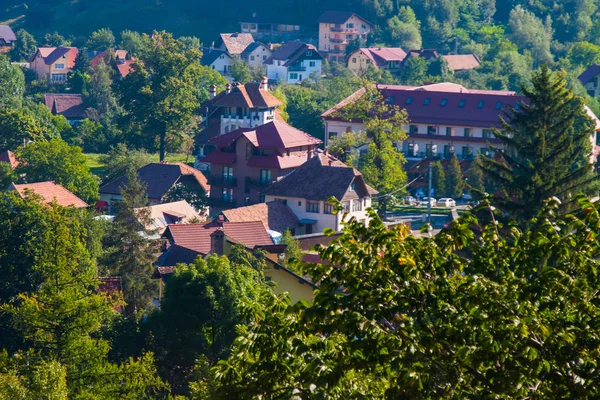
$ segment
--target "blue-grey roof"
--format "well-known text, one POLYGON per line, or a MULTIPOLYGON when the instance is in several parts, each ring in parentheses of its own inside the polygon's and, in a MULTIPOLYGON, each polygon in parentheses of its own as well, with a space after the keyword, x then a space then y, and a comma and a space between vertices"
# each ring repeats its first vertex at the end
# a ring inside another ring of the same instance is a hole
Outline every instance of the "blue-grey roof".
POLYGON ((0 25, 0 38, 4 39, 5 42, 10 43, 16 40, 16 38, 15 34, 11 28, 7 25, 0 25))
POLYGON ((202 55, 201 64, 206 66, 211 64, 215 61, 222 55, 227 55, 227 57, 229 57, 225 51, 212 48, 203 48, 202 50, 203 54, 202 55))
POLYGON ((584 84, 588 83, 590 81, 596 76, 600 73, 600 64, 593 64, 587 68, 582 74, 580 74, 578 78, 581 83, 584 84))

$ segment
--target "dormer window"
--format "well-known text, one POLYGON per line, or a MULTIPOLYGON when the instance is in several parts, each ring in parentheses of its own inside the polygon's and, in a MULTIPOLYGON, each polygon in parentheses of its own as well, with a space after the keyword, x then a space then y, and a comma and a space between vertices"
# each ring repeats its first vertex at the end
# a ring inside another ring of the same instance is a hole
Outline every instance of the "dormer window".
POLYGON ((432 99, 428 97, 428 98, 425 99, 423 104, 426 106, 430 104, 431 100, 432 99))
POLYGON ((497 102, 495 106, 496 111, 497 110, 499 110, 503 107, 503 103, 501 102, 497 102))
POLYGON ((480 102, 479 100, 478 107, 476 108, 481 109, 484 107, 485 102, 486 101, 482 100, 480 102))
POLYGON ((516 103, 514 107, 515 110, 519 110, 520 108, 520 103, 516 103))
POLYGON ((388 104, 392 104, 394 101, 394 96, 389 96, 387 100, 387 102, 388 104))
POLYGON ((465 104, 466 104, 466 100, 462 99, 464 100, 460 100, 458 107, 460 108, 464 108, 465 104))
POLYGON ((406 104, 408 105, 412 103, 413 99, 412 97, 408 97, 406 100, 406 104))
POLYGON ((445 107, 447 105, 448 101, 447 99, 442 99, 441 103, 440 104, 441 107, 445 107))
POLYGON ((309 50, 305 52, 306 56, 311 56, 312 55, 312 51, 309 50))

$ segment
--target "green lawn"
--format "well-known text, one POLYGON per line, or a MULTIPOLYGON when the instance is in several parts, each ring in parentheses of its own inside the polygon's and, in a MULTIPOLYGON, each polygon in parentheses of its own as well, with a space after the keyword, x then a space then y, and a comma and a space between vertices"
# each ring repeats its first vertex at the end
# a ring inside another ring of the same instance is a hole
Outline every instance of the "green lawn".
MULTIPOLYGON (((88 153, 84 155, 87 157, 87 165, 90 169, 91 172, 97 176, 102 177, 106 176, 105 166, 100 160, 101 154, 93 153, 88 153)), ((181 162, 186 162, 186 154, 166 154, 166 161, 170 163, 181 162)), ((158 162, 160 157, 156 154, 151 157, 151 162, 158 162)), ((188 161, 193 161, 193 157, 190 157, 188 161)))

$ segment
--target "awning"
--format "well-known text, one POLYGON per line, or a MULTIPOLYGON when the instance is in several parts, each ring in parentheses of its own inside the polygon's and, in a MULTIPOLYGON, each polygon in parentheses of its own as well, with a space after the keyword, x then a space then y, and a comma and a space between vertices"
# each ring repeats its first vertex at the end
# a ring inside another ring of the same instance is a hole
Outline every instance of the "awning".
POLYGON ((317 220, 309 219, 302 219, 298 222, 302 225, 309 225, 317 223, 317 220))

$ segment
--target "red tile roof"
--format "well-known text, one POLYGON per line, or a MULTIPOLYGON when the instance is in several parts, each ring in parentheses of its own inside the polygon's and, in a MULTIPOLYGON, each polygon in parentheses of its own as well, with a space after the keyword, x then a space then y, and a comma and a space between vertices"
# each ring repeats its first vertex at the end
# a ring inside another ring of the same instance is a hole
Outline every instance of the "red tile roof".
POLYGON ((299 226, 299 221, 297 217, 287 205, 280 201, 271 201, 271 202, 236 208, 223 211, 222 213, 228 222, 240 222, 261 221, 266 229, 283 233, 286 230, 295 228, 299 226))
POLYGON ((43 59, 45 64, 49 65, 53 64, 62 57, 66 57, 66 65, 68 69, 73 68, 75 64, 75 60, 79 51, 76 47, 42 47, 37 49, 37 52, 30 58, 29 62, 33 62, 38 52, 39 52, 43 59))
POLYGON ((441 57, 448 63, 448 67, 451 71, 455 71, 466 70, 474 69, 480 66, 480 61, 475 54, 462 54, 458 55, 442 55, 441 57))
POLYGON ((298 167, 303 164, 308 160, 308 156, 293 156, 295 155, 286 156, 278 155, 274 154, 269 156, 253 156, 247 161, 247 166, 251 167, 271 169, 271 168, 278 169, 285 169, 294 168, 298 167))
POLYGON ((403 49, 399 47, 395 48, 380 48, 362 48, 358 49, 355 53, 360 52, 372 61, 375 65, 380 67, 385 66, 387 62, 394 61, 403 61, 407 54, 403 49))
POLYGON ((321 144, 322 141, 281 121, 276 120, 254 128, 241 128, 220 136, 211 139, 210 142, 218 146, 225 147, 236 141, 242 136, 246 137, 253 145, 261 149, 285 149, 303 146, 313 146, 321 144))
POLYGON ((1 153, 0 154, 0 162, 4 162, 9 164, 13 170, 14 169, 19 165, 19 164, 13 152, 8 150, 1 153))
POLYGON ((243 222, 227 222, 203 224, 183 224, 169 225, 165 231, 164 236, 169 238, 174 245, 205 255, 210 253, 211 249, 211 234, 218 229, 222 229, 225 234, 230 240, 244 245, 248 247, 253 248, 258 245, 265 245, 274 244, 261 221, 245 221, 243 222))
POLYGON ((205 109, 205 106, 228 107, 266 108, 271 108, 281 106, 283 103, 267 90, 261 89, 259 83, 248 83, 244 84, 234 84, 229 94, 225 91, 220 93, 213 99, 208 102, 210 104, 204 104, 201 108, 205 109))
POLYGON ((133 65, 135 62, 134 58, 129 60, 125 60, 122 62, 118 62, 115 64, 115 68, 122 78, 125 78, 133 69, 133 65))
POLYGON ((43 199, 44 203, 50 203, 54 200, 58 204, 65 207, 72 206, 79 208, 84 208, 89 206, 86 203, 74 194, 62 186, 51 181, 46 182, 42 182, 27 184, 16 184, 12 183, 9 188, 9 190, 16 190, 24 199, 29 191, 38 195, 43 199))
POLYGON ((83 102, 82 94, 44 94, 44 102, 54 115, 61 115, 70 120, 80 119, 84 119, 86 116, 85 112, 86 108, 83 102))
MULTIPOLYGON (((514 92, 504 91, 480 90, 467 89, 460 85, 451 83, 441 83, 416 87, 389 85, 377 85, 378 89, 387 102, 407 111, 410 122, 437 125, 461 126, 486 128, 491 127, 501 127, 499 118, 502 114, 505 106, 513 106, 526 99, 522 96, 516 96, 514 92)), ((365 92, 361 89, 321 115, 325 119, 342 120, 334 116, 335 112, 359 98, 365 92)))

